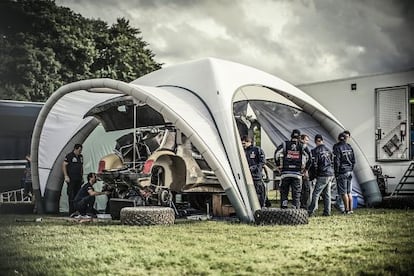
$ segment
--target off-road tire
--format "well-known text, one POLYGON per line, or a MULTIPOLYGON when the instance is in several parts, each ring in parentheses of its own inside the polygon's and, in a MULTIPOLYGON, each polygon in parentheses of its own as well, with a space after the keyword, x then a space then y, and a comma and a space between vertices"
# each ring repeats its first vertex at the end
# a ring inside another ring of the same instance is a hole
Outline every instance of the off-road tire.
POLYGON ((255 223, 259 225, 289 225, 308 224, 308 214, 307 210, 301 209, 291 209, 269 208, 265 208, 258 210, 254 213, 255 223))
POLYGON ((382 202, 378 207, 382 208, 395 209, 413 209, 414 207, 414 196, 388 196, 383 198, 382 202))
POLYGON ((174 224, 175 218, 175 214, 173 209, 169 207, 151 206, 140 206, 138 207, 128 207, 122 208, 120 214, 120 218, 121 224, 142 226, 153 225, 170 225, 174 224))

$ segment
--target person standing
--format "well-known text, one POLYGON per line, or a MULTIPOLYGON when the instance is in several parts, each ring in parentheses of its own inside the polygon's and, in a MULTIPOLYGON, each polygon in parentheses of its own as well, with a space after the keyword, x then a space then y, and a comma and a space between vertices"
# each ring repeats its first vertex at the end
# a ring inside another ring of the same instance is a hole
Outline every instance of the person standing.
POLYGON ((71 215, 75 212, 74 205, 74 199, 80 188, 82 184, 83 172, 83 157, 81 153, 83 148, 81 144, 75 144, 73 151, 67 154, 65 158, 63 163, 62 168, 64 175, 64 179, 67 185, 67 191, 69 206, 69 214, 71 215))
MULTIPOLYGON (((336 197, 336 202, 335 204, 340 211, 342 212, 346 211, 345 210, 344 204, 342 198, 338 193, 337 199, 336 197)), ((344 130, 343 133, 344 133, 346 137, 345 142, 349 144, 351 138, 351 134, 349 130, 344 130)), ((352 186, 351 189, 352 191, 352 186)))
POLYGON ((30 154, 27 154, 25 158, 26 160, 25 168, 24 185, 24 200, 27 200, 32 201, 33 193, 32 179, 31 166, 31 159, 30 154))
POLYGON ((316 177, 316 182, 315 189, 313 190, 311 202, 308 209, 309 216, 311 216, 315 213, 318 208, 318 201, 321 193, 323 197, 324 207, 323 216, 330 216, 331 212, 331 184, 334 178, 333 157, 332 153, 324 144, 322 135, 318 134, 315 137, 315 143, 316 147, 312 151, 313 162, 312 164, 316 177))
MULTIPOLYGON (((311 193, 311 182, 309 178, 309 167, 311 163, 306 160, 306 164, 308 164, 308 165, 303 172, 302 180, 301 199, 301 208, 303 209, 307 209, 310 203, 309 201, 311 193)), ((304 149, 306 152, 311 162, 312 158, 311 152, 308 145, 309 141, 309 136, 306 134, 301 134, 300 136, 300 140, 303 145, 304 149)))
POLYGON ((265 207, 266 194, 265 187, 263 181, 263 177, 262 173, 265 162, 265 155, 263 151, 260 147, 254 146, 252 144, 252 139, 247 136, 242 136, 242 145, 244 149, 247 160, 249 167, 253 180, 255 188, 259 201, 260 207, 265 207))
POLYGON ((80 190, 79 190, 74 199, 74 203, 75 211, 73 217, 81 216, 96 217, 97 212, 94 206, 96 196, 101 195, 109 194, 109 192, 99 192, 95 191, 93 186, 97 181, 97 177, 95 173, 89 173, 87 176, 87 182, 81 186, 80 190))
POLYGON ((352 208, 353 204, 352 194, 352 187, 351 183, 352 177, 352 172, 355 165, 355 158, 354 153, 352 148, 346 141, 347 138, 345 133, 341 132, 338 137, 338 143, 334 145, 333 149, 334 159, 334 168, 337 185, 338 193, 341 197, 343 201, 345 210, 342 212, 345 214, 352 214, 353 212, 352 208))
POLYGON ((303 144, 299 141, 300 137, 300 130, 294 129, 291 134, 291 140, 286 141, 277 147, 274 154, 276 165, 281 172, 281 183, 280 187, 281 197, 281 208, 288 208, 288 198, 289 190, 292 189, 292 202, 293 208, 300 208, 301 187, 302 177, 302 173, 306 167, 306 163, 311 161, 305 152, 303 144))

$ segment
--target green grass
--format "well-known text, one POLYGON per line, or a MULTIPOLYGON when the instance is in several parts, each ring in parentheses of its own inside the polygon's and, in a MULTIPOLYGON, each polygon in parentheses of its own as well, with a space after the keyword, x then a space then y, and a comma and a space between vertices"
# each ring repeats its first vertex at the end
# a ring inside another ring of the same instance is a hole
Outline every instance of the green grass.
POLYGON ((310 275, 358 275, 362 274, 381 275, 414 275, 414 210, 357 209, 354 215, 344 216, 334 211, 334 215, 330 217, 317 216, 310 218, 309 225, 293 226, 259 226, 221 221, 179 221, 173 226, 136 227, 119 225, 119 222, 101 221, 80 224, 57 218, 43 216, 43 222, 16 222, 16 218, 36 218, 33 216, 0 215, 0 275, 278 275, 283 274, 310 275))

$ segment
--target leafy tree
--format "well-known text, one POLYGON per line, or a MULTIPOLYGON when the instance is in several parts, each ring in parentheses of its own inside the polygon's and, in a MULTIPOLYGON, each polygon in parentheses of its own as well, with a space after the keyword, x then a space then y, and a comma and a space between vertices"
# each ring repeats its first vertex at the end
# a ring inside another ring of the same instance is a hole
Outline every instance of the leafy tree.
POLYGON ((111 26, 101 20, 87 19, 65 7, 58 7, 52 0, 1 0, 0 5, 0 99, 6 99, 36 101, 44 101, 58 88, 64 84, 83 79, 108 77, 128 82, 155 70, 162 66, 154 60, 155 56, 141 36, 140 30, 130 26, 128 20, 121 18, 111 26))

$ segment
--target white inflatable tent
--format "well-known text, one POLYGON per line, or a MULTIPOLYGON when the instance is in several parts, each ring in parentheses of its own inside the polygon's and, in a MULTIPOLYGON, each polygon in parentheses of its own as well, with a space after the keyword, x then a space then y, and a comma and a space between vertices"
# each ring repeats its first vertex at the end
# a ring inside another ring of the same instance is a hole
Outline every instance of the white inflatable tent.
MULTIPOLYGON (((33 184, 36 194, 42 199, 37 209, 42 212, 58 212, 59 201, 63 180, 61 166, 65 153, 72 151, 74 143, 82 143, 99 123, 93 118, 83 119, 84 113, 97 104, 121 94, 131 95, 137 103, 147 104, 163 115, 165 120, 174 124, 189 138, 215 172, 225 192, 235 209, 238 217, 243 221, 250 222, 254 220, 253 214, 259 207, 252 180, 246 162, 235 120, 233 107, 235 102, 249 101, 258 103, 263 100, 276 103, 280 106, 289 106, 313 119, 317 126, 330 136, 332 141, 344 127, 322 106, 312 98, 294 86, 274 76, 250 67, 227 61, 211 58, 207 58, 161 69, 146 75, 130 83, 107 79, 92 79, 67 84, 53 93, 41 111, 35 126, 32 141, 32 160, 33 184)), ((355 174, 361 186, 362 192, 367 202, 373 204, 381 200, 376 180, 363 154, 353 140, 358 162, 355 170, 355 174)), ((269 129, 273 124, 266 124, 270 133, 279 133, 279 137, 288 137, 291 129, 283 127, 283 121, 278 122, 279 129, 273 132, 269 129)), ((260 123, 260 110, 255 110, 258 118, 260 123)), ((313 127, 308 125, 307 131, 313 127)), ((273 117, 274 122, 279 120, 273 117)))

